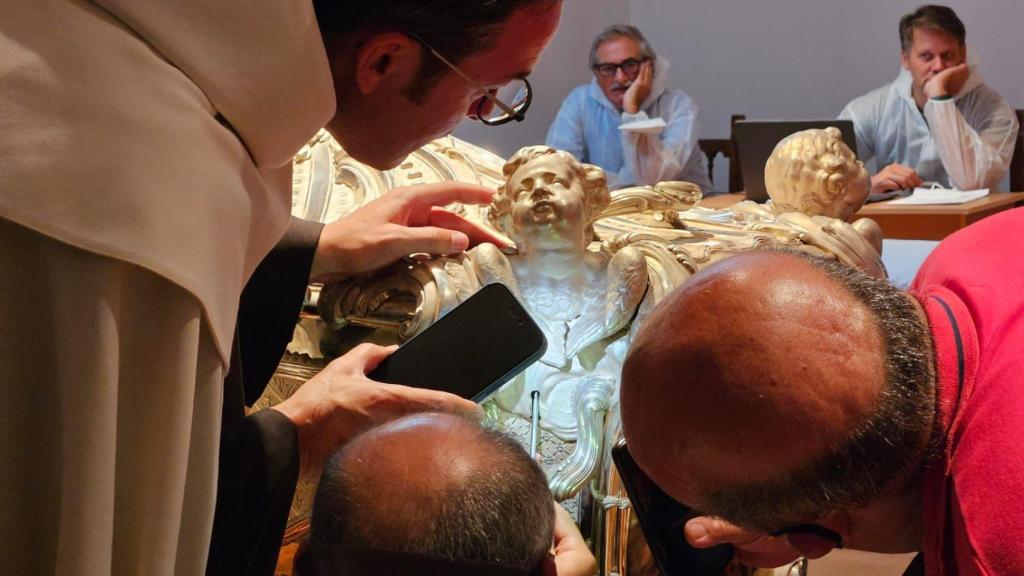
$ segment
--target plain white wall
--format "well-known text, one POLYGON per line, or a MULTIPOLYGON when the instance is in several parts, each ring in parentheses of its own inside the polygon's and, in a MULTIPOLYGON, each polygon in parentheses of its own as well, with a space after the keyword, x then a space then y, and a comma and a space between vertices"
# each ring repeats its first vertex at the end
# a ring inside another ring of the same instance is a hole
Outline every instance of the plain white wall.
MULTIPOLYGON (((590 80, 586 57, 593 37, 609 23, 628 22, 637 26, 647 35, 658 52, 673 61, 670 84, 688 92, 698 104, 705 138, 727 138, 729 115, 742 112, 751 118, 832 118, 853 98, 894 79, 899 67, 898 18, 922 3, 915 0, 776 0, 766 3, 753 0, 566 0, 561 25, 532 77, 536 98, 525 123, 493 128, 466 121, 454 134, 506 157, 521 146, 541 143, 561 101, 574 86, 590 80)), ((969 49, 981 58, 984 79, 1016 108, 1024 108, 1024 67, 1021 63, 1021 24, 1024 20, 1024 0, 956 0, 949 3, 966 23, 969 49)), ((725 188, 726 161, 716 166, 717 189, 725 188)))
POLYGON ((522 146, 543 144, 548 128, 564 98, 575 86, 589 81, 592 76, 588 69, 588 57, 590 45, 594 37, 609 24, 629 21, 629 3, 625 0, 565 0, 560 27, 530 78, 534 94, 534 99, 525 121, 496 127, 487 126, 467 120, 453 133, 458 137, 490 150, 503 157, 508 157, 522 146))
MULTIPOLYGON (((671 84, 688 92, 699 105, 704 138, 728 138, 730 115, 744 112, 749 118, 823 119, 835 117, 849 100, 891 81, 899 71, 898 19, 922 3, 917 0, 774 0, 766 3, 752 0, 630 0, 630 21, 644 32, 659 53, 673 60, 671 84)), ((1024 108, 1024 67, 1021 63, 1021 25, 1024 21, 1024 0, 955 0, 948 3, 965 23, 969 50, 980 57, 983 78, 1015 108, 1024 108)), ((725 162, 719 162, 715 171, 716 188, 725 189, 725 162)))

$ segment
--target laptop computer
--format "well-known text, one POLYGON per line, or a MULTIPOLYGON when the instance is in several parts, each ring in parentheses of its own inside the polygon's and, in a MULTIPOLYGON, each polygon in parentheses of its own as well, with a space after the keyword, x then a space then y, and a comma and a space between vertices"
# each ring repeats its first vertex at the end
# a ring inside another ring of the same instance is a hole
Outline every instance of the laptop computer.
POLYGON ((832 126, 840 129, 844 142, 856 153, 856 139, 852 120, 774 120, 770 121, 756 120, 744 120, 735 122, 732 129, 737 151, 737 159, 740 164, 747 199, 763 203, 769 199, 764 182, 764 174, 765 164, 778 143, 787 136, 797 132, 809 129, 821 129, 832 126))

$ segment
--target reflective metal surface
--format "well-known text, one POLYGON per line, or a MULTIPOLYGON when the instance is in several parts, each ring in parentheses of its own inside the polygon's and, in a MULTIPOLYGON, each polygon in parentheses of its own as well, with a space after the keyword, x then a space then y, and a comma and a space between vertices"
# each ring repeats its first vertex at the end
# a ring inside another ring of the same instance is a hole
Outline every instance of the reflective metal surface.
MULTIPOLYGON (((661 298, 701 268, 738 252, 764 246, 787 246, 829 256, 885 277, 871 222, 849 223, 818 214, 776 213, 773 207, 745 202, 723 211, 701 208, 699 187, 681 181, 608 192, 600 169, 580 164, 566 154, 532 147, 519 152, 503 176, 504 159, 452 137, 438 140, 411 155, 398 169, 381 172, 355 162, 325 133, 319 134, 295 159, 293 213, 305 218, 331 222, 397 186, 455 180, 478 183, 500 191, 493 207, 450 206, 460 214, 497 229, 517 243, 513 254, 486 243, 456 257, 410 258, 368 277, 354 278, 335 285, 311 288, 309 303, 262 407, 286 397, 328 359, 365 340, 388 344, 411 338, 487 282, 502 281, 516 294, 549 336, 549 351, 543 359, 507 385, 485 408, 490 422, 518 436, 525 445, 536 446, 556 497, 569 500, 590 537, 605 574, 656 574, 610 459, 610 449, 619 438, 618 377, 634 330, 661 298), (538 175, 550 185, 541 189, 523 175, 538 175)), ((293 507, 293 526, 299 526, 309 508, 312 486, 302 486, 293 507)), ((805 186, 801 194, 833 194, 805 186)), ((454 354, 437 362, 458 361, 454 354)), ((826 202, 809 199, 801 206, 826 202)))

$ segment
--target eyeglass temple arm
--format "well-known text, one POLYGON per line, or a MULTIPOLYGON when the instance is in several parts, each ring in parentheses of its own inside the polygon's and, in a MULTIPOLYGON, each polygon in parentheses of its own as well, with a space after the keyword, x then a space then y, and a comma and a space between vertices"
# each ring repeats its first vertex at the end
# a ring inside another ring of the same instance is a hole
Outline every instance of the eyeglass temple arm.
POLYGON ((426 45, 429 51, 443 63, 455 72, 468 83, 475 88, 483 92, 485 96, 496 106, 508 115, 513 117, 517 116, 516 111, 501 101, 493 95, 491 90, 485 88, 478 82, 466 75, 463 71, 434 49, 433 47, 426 45))

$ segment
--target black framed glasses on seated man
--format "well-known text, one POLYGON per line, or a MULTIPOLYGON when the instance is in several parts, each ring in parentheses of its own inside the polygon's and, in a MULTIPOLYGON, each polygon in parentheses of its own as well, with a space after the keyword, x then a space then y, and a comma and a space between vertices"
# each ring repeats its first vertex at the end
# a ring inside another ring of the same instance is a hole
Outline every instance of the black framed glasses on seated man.
POLYGON ((617 70, 621 68, 624 74, 628 77, 632 78, 638 75, 641 64, 647 60, 630 58, 618 63, 599 63, 594 65, 593 69, 598 75, 606 78, 614 76, 617 70))
POLYGON ((475 118, 486 125, 495 126, 505 124, 514 120, 521 123, 525 118, 525 113, 528 109, 532 101, 532 87, 525 77, 513 79, 503 86, 496 88, 487 88, 472 78, 436 50, 428 43, 417 35, 409 32, 405 33, 418 42, 433 54, 439 60, 466 81, 471 86, 483 92, 484 97, 479 100, 474 114, 475 118))

